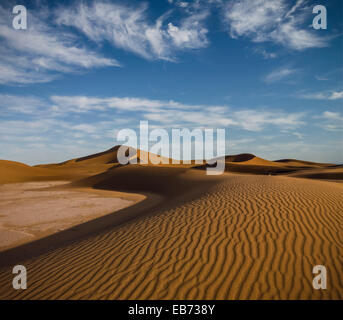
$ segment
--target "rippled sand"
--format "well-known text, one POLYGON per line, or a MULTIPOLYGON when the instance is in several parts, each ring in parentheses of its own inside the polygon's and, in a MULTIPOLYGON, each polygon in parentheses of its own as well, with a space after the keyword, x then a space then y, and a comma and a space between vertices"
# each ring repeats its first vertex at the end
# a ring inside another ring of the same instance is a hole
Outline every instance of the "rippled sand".
POLYGON ((0 272, 0 298, 81 299, 322 299, 343 299, 343 233, 343 184, 286 177, 236 175, 231 174, 198 196, 194 196, 166 209, 157 209, 146 215, 68 245, 50 251, 22 262, 27 267, 29 276, 28 290, 16 291, 11 288, 12 273, 9 267, 1 267, 0 272), (312 286, 312 267, 319 264, 325 265, 328 270, 327 290, 315 290, 312 286))

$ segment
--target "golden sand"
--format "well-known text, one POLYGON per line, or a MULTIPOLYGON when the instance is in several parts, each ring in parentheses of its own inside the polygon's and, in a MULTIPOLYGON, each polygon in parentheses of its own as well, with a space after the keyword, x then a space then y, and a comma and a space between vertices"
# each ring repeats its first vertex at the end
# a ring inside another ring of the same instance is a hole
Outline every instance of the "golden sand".
MULTIPOLYGON (((330 165, 312 165, 308 172, 311 179, 303 178, 307 171, 300 164, 295 171, 280 171, 279 175, 244 174, 247 166, 251 170, 258 165, 257 173, 264 173, 272 167, 292 169, 283 162, 271 165, 259 159, 246 159, 250 164, 244 164, 227 159, 227 163, 236 165, 237 173, 226 173, 220 177, 206 176, 204 171, 183 167, 148 166, 132 165, 124 166, 110 165, 93 157, 93 172, 99 172, 87 177, 80 168, 70 186, 77 188, 93 188, 143 194, 146 199, 132 206, 45 238, 0 253, 0 299, 343 299, 343 184, 313 178, 314 172, 330 172, 331 180, 340 181, 341 167, 330 165), (25 265, 28 273, 28 288, 23 291, 13 291, 11 267, 19 263, 25 265), (325 265, 328 271, 327 290, 315 290, 312 285, 312 268, 316 265, 325 265)), ((63 166, 78 166, 73 162, 41 169, 63 172, 63 166)))

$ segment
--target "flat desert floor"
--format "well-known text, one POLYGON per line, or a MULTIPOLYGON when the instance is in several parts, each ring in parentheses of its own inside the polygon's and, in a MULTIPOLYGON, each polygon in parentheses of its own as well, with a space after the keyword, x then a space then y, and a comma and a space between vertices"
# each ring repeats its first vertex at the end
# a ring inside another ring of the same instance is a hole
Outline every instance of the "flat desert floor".
POLYGON ((112 167, 94 176, 81 179, 74 183, 75 187, 94 187, 109 190, 134 190, 145 195, 145 199, 131 206, 81 225, 17 247, 0 252, 0 299, 343 299, 343 183, 278 175, 257 175, 241 173, 226 173, 219 177, 207 177, 203 170, 179 168, 132 166, 112 167), (28 281, 27 290, 13 290, 12 285, 12 267, 19 263, 27 267, 28 281), (312 270, 315 265, 324 265, 327 269, 327 290, 314 290, 312 283, 314 276, 312 270))
POLYGON ((0 250, 18 245, 63 230, 106 214, 114 212, 129 206, 135 203, 134 199, 129 200, 123 199, 113 192, 89 190, 71 190, 65 189, 55 190, 50 188, 65 185, 67 182, 55 181, 48 182, 32 182, 8 184, 0 185, 0 250))

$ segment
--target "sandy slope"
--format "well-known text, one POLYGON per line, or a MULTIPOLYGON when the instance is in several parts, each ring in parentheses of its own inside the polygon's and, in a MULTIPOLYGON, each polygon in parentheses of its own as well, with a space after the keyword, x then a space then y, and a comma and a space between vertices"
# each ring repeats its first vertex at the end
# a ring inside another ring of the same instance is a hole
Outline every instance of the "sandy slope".
POLYGON ((284 159, 273 161, 266 160, 251 154, 238 154, 238 155, 225 156, 225 171, 229 172, 274 175, 280 175, 278 174, 296 176, 305 178, 309 178, 333 180, 342 180, 343 167, 341 166, 330 164, 305 161, 293 159, 284 159), (311 173, 307 171, 311 169, 311 173), (323 175, 324 171, 327 175, 323 175))
POLYGON ((80 158, 77 158, 60 163, 32 166, 27 165, 19 162, 3 160, 0 160, 0 184, 21 182, 34 181, 50 181, 67 180, 69 181, 76 180, 103 172, 114 166, 118 166, 117 155, 118 145, 106 151, 96 154, 80 158))
POLYGON ((47 170, 40 168, 34 168, 22 163, 13 161, 0 160, 0 184, 17 182, 30 181, 37 179, 37 180, 43 178, 48 174, 47 170))
MULTIPOLYGON (((343 298, 343 233, 343 188, 342 184, 285 177, 228 174, 215 185, 209 186, 205 193, 184 197, 183 201, 167 208, 150 210, 148 215, 141 215, 135 219, 45 253, 21 262, 27 267, 29 274, 29 287, 25 291, 17 292, 10 288, 12 276, 10 268, 5 266, 0 269, 0 298, 60 298, 75 299, 79 298, 124 299, 184 299, 267 299, 343 298), (325 292, 312 289, 312 266, 323 263, 328 269, 328 288, 325 292)), ((5 256, 0 256, 3 264, 5 256)))
MULTIPOLYGON (((206 176, 204 170, 192 170, 190 165, 119 165, 117 159, 117 147, 101 153, 67 161, 63 163, 32 167, 12 162, 0 162, 3 174, 0 183, 50 179, 71 181, 69 187, 81 190, 103 190, 138 193, 147 198, 135 205, 57 233, 44 238, 0 253, 0 298, 52 298, 75 299, 81 298, 124 299, 304 299, 343 299, 343 184, 301 178, 342 179, 342 167, 294 160, 270 161, 247 154, 226 157, 226 171, 239 173, 227 173, 221 176, 206 176), (13 290, 11 268, 20 262, 28 268, 29 280, 28 289, 20 292, 13 290), (319 264, 325 265, 328 270, 328 287, 326 291, 314 290, 312 286, 312 267, 319 264)), ((138 150, 136 157, 143 157, 147 154, 138 150)))
POLYGON ((317 169, 312 169, 304 170, 296 172, 289 174, 289 176, 294 177, 305 178, 318 179, 333 180, 342 181, 343 179, 343 166, 339 166, 339 167, 328 168, 324 169, 323 168, 317 169))
POLYGON ((279 164, 283 164, 288 166, 301 167, 319 167, 317 168, 324 167, 329 167, 333 166, 332 164, 324 163, 319 163, 307 161, 300 160, 294 159, 281 159, 279 160, 273 161, 279 164))

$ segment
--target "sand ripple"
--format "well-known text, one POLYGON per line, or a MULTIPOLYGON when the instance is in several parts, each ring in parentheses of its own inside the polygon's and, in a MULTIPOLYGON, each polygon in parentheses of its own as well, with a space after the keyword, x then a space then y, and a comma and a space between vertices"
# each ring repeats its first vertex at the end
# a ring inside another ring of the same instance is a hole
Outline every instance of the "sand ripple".
POLYGON ((20 292, 11 288, 12 276, 10 267, 0 269, 0 298, 51 299, 338 299, 343 299, 343 188, 342 184, 284 177, 229 175, 227 179, 209 190, 200 197, 167 210, 158 210, 153 214, 127 222, 110 230, 22 262, 28 269, 28 289, 20 292), (312 267, 319 264, 326 265, 328 272, 327 290, 314 290, 312 286, 312 267))

